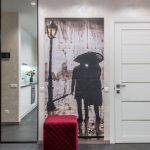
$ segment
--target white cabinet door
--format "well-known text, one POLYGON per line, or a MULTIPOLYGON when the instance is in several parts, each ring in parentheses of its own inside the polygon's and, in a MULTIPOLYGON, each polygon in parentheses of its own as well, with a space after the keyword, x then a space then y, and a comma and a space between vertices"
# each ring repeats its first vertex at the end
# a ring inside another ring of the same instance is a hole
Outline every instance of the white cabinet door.
POLYGON ((116 139, 116 143, 127 142, 150 142, 150 23, 116 23, 115 26, 115 117, 116 139))

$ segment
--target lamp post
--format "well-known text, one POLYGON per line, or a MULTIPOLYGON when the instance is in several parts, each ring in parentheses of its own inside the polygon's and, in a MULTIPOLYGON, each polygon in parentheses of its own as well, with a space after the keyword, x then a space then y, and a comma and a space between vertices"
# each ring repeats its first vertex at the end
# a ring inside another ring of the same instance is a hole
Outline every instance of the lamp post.
POLYGON ((53 39, 54 39, 57 32, 58 27, 57 26, 52 19, 52 22, 48 25, 47 25, 46 29, 47 27, 47 33, 49 40, 50 38, 50 43, 49 58, 49 71, 48 86, 48 95, 47 110, 48 114, 50 114, 50 112, 54 111, 56 108, 53 101, 53 89, 52 74, 52 53, 53 39))

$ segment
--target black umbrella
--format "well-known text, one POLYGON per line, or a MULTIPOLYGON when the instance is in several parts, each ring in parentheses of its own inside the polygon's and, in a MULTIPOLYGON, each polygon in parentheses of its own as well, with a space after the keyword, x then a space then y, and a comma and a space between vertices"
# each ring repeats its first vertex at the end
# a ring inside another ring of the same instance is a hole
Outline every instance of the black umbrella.
POLYGON ((103 55, 99 54, 101 53, 93 52, 89 52, 82 54, 76 57, 74 60, 75 61, 79 63, 86 63, 84 64, 89 63, 99 63, 103 61, 104 59, 103 55))

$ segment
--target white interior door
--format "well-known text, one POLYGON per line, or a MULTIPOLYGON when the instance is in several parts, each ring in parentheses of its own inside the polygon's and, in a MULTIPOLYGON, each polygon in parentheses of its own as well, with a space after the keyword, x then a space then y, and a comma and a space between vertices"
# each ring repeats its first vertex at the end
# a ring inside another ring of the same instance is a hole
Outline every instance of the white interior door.
POLYGON ((116 23, 115 26, 115 113, 116 141, 117 143, 124 142, 150 142, 150 23, 116 23))

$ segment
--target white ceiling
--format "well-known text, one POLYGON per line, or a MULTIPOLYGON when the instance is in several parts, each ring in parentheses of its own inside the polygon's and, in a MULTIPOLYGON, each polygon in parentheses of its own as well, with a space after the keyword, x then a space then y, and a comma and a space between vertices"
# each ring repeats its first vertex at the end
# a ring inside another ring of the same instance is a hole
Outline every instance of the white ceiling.
MULTIPOLYGON (((31 6, 31 4, 30 4, 32 0, 1 0, 1 6, 2 12, 18 12, 20 15, 20 22, 22 27, 29 33, 36 38, 37 38, 37 5, 35 6, 31 6)), ((34 0, 36 2, 37 4, 37 0, 34 0)))

